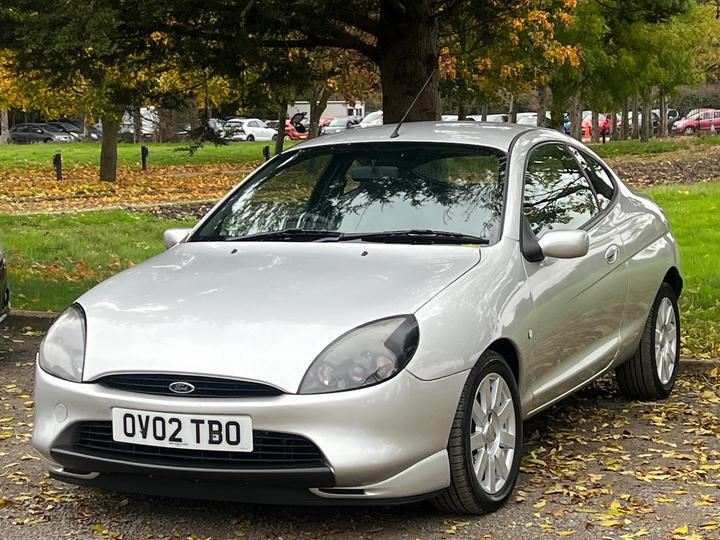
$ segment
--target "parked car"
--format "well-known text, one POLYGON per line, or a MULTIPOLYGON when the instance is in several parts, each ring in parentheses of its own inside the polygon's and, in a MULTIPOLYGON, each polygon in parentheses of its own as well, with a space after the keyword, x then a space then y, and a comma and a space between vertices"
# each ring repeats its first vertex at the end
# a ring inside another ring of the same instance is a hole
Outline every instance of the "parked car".
MULTIPOLYGON (((537 113, 523 113, 517 120, 517 124, 524 125, 537 126, 538 117, 537 113)), ((551 117, 550 112, 546 112, 545 116, 548 122, 550 121, 551 117)))
POLYGON ((259 167, 192 229, 169 229, 165 234, 166 252, 115 276, 83 295, 58 318, 41 343, 35 377, 33 445, 47 461, 53 479, 109 489, 186 497, 234 499, 253 502, 343 504, 398 502, 430 498, 447 512, 481 513, 495 510, 512 496, 523 447, 523 421, 612 370, 624 394, 652 401, 670 395, 679 365, 679 297, 682 287, 676 244, 660 207, 626 187, 595 152, 555 130, 471 122, 448 123, 422 122, 404 124, 392 139, 396 125, 351 130, 301 143, 259 167))
POLYGON ((338 117, 331 120, 328 125, 322 128, 321 134, 332 134, 341 132, 347 129, 351 129, 357 127, 361 121, 356 117, 346 116, 344 117, 338 117))
MULTIPOLYGON (((681 118, 681 116, 678 110, 673 108, 667 108, 667 125, 671 130, 674 123, 681 118)), ((652 109, 653 114, 654 114, 661 118, 660 109, 652 109)))
POLYGON ((219 118, 209 118, 207 122, 208 127, 216 133, 214 134, 224 137, 225 135, 225 129, 226 120, 219 118))
POLYGON ((2 248, 0 246, 0 323, 8 316, 10 309, 10 292, 8 283, 7 268, 6 262, 2 248))
POLYGON ((712 109, 703 109, 695 111, 693 114, 676 121, 672 128, 673 132, 680 133, 691 134, 696 132, 711 131, 713 125, 716 132, 720 132, 720 110, 712 109))
POLYGON ((62 132, 56 128, 45 124, 37 123, 26 123, 24 124, 17 124, 10 129, 10 136, 13 142, 18 143, 34 143, 41 142, 45 143, 52 142, 71 142, 73 138, 69 134, 62 132))
POLYGON ((361 128, 374 127, 378 126, 383 125, 383 111, 376 111, 368 114, 361 120, 359 124, 361 128))
POLYGON ((73 133, 70 132, 64 127, 60 124, 52 122, 47 122, 43 124, 47 130, 53 133, 62 135, 66 135, 68 138, 68 142, 75 142, 81 140, 81 134, 73 133))
POLYGON ((268 141, 277 139, 277 131, 266 126, 265 122, 256 118, 231 118, 224 124, 224 129, 228 138, 235 141, 268 141))
POLYGON ((49 121, 44 123, 49 126, 51 126, 60 130, 59 132, 68 134, 72 137, 73 141, 77 141, 84 140, 83 130, 78 126, 69 122, 55 121, 49 121))
MULTIPOLYGON (((660 115, 651 112, 652 116, 652 125, 651 132, 655 134, 659 133, 660 129, 660 115)), ((632 129, 633 111, 628 111, 628 116, 627 120, 628 124, 628 129, 632 129)), ((640 111, 638 114, 638 129, 642 130, 643 115, 640 111)), ((616 124, 618 131, 621 127, 622 121, 622 115, 618 115, 616 122, 616 124)))
POLYGON ((309 136, 309 121, 305 112, 300 112, 292 115, 291 118, 286 121, 285 136, 286 139, 296 140, 305 139, 309 136))

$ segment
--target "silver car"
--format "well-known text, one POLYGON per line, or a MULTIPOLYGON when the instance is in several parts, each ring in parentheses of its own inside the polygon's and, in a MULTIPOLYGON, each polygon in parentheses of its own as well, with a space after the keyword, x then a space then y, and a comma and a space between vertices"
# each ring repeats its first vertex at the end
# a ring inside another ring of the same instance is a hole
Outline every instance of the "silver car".
POLYGON ((503 124, 429 122, 404 125, 393 138, 394 126, 348 131, 302 143, 264 164, 228 195, 191 230, 166 231, 167 252, 114 276, 78 299, 55 323, 41 344, 36 374, 36 416, 33 444, 48 461, 51 476, 63 481, 124 491, 240 501, 336 504, 401 502, 429 498, 446 511, 474 513, 493 511, 509 498, 520 468, 523 421, 613 369, 622 390, 631 397, 664 398, 672 391, 678 366, 679 320, 677 300, 682 288, 675 241, 661 210, 649 199, 631 192, 595 153, 576 141, 551 130, 503 124))

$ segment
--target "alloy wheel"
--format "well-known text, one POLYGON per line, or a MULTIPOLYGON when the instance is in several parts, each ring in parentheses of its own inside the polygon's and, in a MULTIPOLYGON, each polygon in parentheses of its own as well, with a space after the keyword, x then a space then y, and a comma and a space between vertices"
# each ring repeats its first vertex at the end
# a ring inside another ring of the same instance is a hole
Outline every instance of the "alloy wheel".
POLYGON ((655 353, 655 361, 658 377, 661 383, 665 385, 670 381, 675 367, 677 348, 677 326, 675 314, 672 303, 669 298, 664 297, 659 304, 656 318, 654 339, 655 353))
POLYGON ((515 419, 515 407, 509 387, 503 377, 496 373, 491 373, 484 377, 478 388, 473 405, 470 435, 470 447, 474 472, 483 491, 491 495, 498 493, 509 479, 514 457, 517 425, 515 419))

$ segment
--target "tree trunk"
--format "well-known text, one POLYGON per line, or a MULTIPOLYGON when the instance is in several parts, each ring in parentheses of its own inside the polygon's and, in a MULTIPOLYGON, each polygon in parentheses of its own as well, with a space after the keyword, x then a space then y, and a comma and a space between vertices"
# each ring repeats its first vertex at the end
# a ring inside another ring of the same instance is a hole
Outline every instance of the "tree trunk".
POLYGON ((285 126, 287 118, 287 110, 288 104, 283 102, 279 104, 278 111, 278 126, 277 131, 278 131, 275 143, 275 153, 276 155, 282 152, 283 150, 285 134, 285 126))
POLYGON ((632 130, 631 139, 638 139, 640 134, 639 133, 639 124, 638 111, 639 107, 638 104, 639 98, 636 92, 632 99, 632 130))
POLYGON ((488 112, 488 104, 484 102, 481 108, 481 121, 486 122, 487 122, 488 112))
POLYGON ((514 94, 510 94, 509 100, 508 115, 508 123, 517 123, 517 113, 516 100, 514 94))
POLYGON ((0 112, 0 144, 7 144, 10 142, 9 125, 9 117, 7 109, 2 109, 0 112))
POLYGON ((458 103, 457 110, 458 120, 465 120, 467 117, 467 110, 466 103, 464 99, 461 99, 458 103))
POLYGON ((651 103, 649 98, 643 100, 642 105, 642 123, 641 140, 644 142, 648 142, 652 134, 653 130, 653 119, 651 109, 651 103))
POLYGON ((591 142, 598 143, 600 139, 599 118, 599 113, 593 109, 591 117, 591 142))
POLYGON ((313 96, 310 102, 310 113, 308 138, 313 138, 319 136, 319 125, 321 116, 327 106, 327 103, 331 94, 330 87, 324 86, 317 95, 313 96))
POLYGON ((132 110, 133 128, 133 143, 137 143, 143 140, 143 125, 141 113, 141 108, 138 106, 134 106, 132 110))
POLYGON ((666 137, 668 134, 668 109, 667 96, 663 93, 661 93, 660 98, 660 128, 659 137, 666 137))
POLYGON ((617 140, 617 111, 613 110, 609 115, 610 119, 609 126, 609 131, 608 136, 610 140, 617 140))
POLYGON ((117 151, 118 133, 120 126, 120 118, 113 116, 102 116, 101 121, 103 130, 103 134, 101 146, 99 179, 102 181, 115 181, 117 170, 117 151))
POLYGON ((621 117, 620 136, 621 140, 627 140, 628 136, 628 122, 629 116, 628 99, 624 99, 621 117))
POLYGON ((571 125, 571 136, 576 139, 582 141, 582 97, 579 91, 574 94, 572 98, 570 115, 571 125))
POLYGON ((378 40, 378 49, 377 62, 379 66, 383 96, 383 120, 386 124, 399 122, 407 111, 407 121, 439 120, 441 109, 438 66, 439 58, 439 33, 437 19, 433 15, 436 1, 432 0, 417 0, 413 2, 382 2, 380 23, 384 29, 378 40), (429 78, 428 86, 421 93, 421 89, 429 78), (417 95, 417 101, 411 110, 411 104, 417 95))
POLYGON ((88 122, 88 118, 86 114, 82 114, 81 120, 82 124, 83 134, 83 139, 81 140, 87 141, 91 140, 90 139, 90 127, 88 122))
POLYGON ((538 97, 537 118, 537 127, 545 127, 547 123, 546 112, 547 112, 548 90, 547 86, 543 85, 538 88, 538 97))

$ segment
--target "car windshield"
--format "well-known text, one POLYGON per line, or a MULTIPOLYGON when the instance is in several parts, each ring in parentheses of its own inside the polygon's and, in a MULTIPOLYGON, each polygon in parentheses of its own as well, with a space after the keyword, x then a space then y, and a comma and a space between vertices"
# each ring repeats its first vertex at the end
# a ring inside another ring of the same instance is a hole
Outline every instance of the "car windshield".
POLYGON ((55 133, 65 133, 65 130, 60 127, 51 124, 47 124, 41 127, 47 131, 55 133))
POLYGON ((345 126, 349 120, 348 118, 336 118, 332 120, 327 124, 331 127, 345 126))
POLYGON ((322 232, 334 237, 367 233, 410 231, 453 233, 478 237, 491 242, 497 240, 503 208, 505 154, 498 150, 482 147, 439 144, 380 143, 301 150, 273 160, 227 199, 205 222, 190 241, 242 240, 245 236, 284 231, 311 232, 319 238, 322 232))

